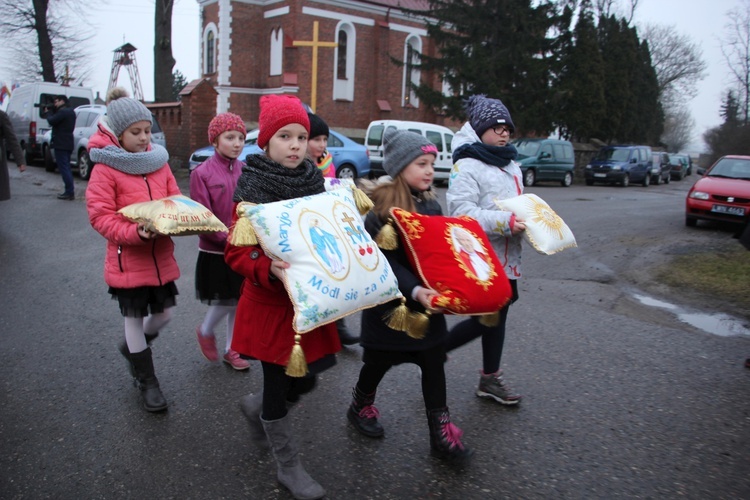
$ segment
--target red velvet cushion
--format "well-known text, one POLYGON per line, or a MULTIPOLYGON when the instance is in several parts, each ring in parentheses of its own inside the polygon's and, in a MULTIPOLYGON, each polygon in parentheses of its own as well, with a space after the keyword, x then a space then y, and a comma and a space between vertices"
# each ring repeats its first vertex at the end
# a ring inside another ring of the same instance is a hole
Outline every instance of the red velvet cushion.
POLYGON ((456 217, 428 216, 393 208, 390 212, 396 228, 409 259, 424 285, 437 291, 442 295, 433 301, 433 306, 455 314, 489 314, 501 309, 511 297, 512 293, 509 281, 499 260, 493 250, 485 233, 476 220, 467 216, 456 217), (473 247, 476 253, 473 258, 461 245, 462 241, 465 247, 473 247))

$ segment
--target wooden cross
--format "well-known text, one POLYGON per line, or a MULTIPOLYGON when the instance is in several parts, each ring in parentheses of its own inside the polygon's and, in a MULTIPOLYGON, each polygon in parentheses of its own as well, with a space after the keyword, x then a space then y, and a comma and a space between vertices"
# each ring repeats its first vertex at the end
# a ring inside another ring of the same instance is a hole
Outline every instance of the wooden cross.
POLYGON ((314 20, 313 31, 313 41, 293 41, 293 46, 307 46, 312 47, 313 51, 312 58, 312 72, 311 95, 311 108, 314 113, 316 110, 317 78, 318 52, 318 47, 329 47, 333 48, 339 45, 335 42, 323 42, 318 40, 319 28, 319 22, 314 20))

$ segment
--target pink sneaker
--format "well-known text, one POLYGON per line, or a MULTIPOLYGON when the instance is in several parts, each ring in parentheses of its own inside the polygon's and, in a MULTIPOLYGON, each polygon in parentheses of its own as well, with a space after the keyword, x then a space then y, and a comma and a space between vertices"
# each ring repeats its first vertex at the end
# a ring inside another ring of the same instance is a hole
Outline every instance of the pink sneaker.
POLYGON ((247 370, 250 366, 248 361, 241 358, 239 354, 233 350, 229 350, 223 357, 223 361, 229 365, 236 370, 247 370))
POLYGON ((201 352, 206 359, 212 362, 218 361, 218 352, 217 352, 215 336, 213 334, 205 336, 201 334, 200 325, 196 330, 196 334, 199 345, 201 352))

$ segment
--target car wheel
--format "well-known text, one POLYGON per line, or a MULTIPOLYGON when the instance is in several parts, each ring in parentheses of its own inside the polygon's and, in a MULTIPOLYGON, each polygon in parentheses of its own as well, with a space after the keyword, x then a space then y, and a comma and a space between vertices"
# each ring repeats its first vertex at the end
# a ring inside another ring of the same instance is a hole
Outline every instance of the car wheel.
POLYGON ((24 150, 24 157, 26 165, 32 165, 34 160, 33 153, 31 149, 31 146, 27 144, 24 150))
POLYGON ((349 179, 353 180, 357 178, 356 169, 352 165, 346 164, 337 169, 337 175, 336 173, 337 178, 345 179, 349 179))
POLYGON ((571 186, 573 180, 573 176, 571 172, 566 172, 562 181, 561 182, 562 186, 567 187, 571 186))
POLYGON ((52 156, 51 150, 46 144, 43 148, 43 155, 45 170, 48 172, 54 172, 56 169, 56 165, 52 156))
POLYGON ((693 217, 686 216, 685 221, 685 225, 688 227, 695 227, 697 224, 697 219, 693 217))
POLYGON ((671 180, 671 174, 670 174, 666 176, 665 175, 664 182, 665 184, 669 184, 671 180))
POLYGON ((688 176, 690 176, 692 173, 692 169, 690 168, 688 168, 686 174, 688 176))
POLYGON ((90 178, 93 166, 90 159, 88 152, 86 150, 82 150, 78 156, 78 165, 79 177, 84 180, 89 180, 90 178))
POLYGON ((532 169, 528 169, 524 175, 524 185, 528 187, 533 186, 535 182, 535 171, 532 169))
POLYGON ((629 174, 625 174, 620 182, 621 187, 628 187, 629 185, 630 180, 629 179, 629 174))
POLYGON ((678 172, 678 173, 676 177, 676 180, 682 180, 684 177, 684 175, 682 171, 678 172))
POLYGON ((589 179, 587 179, 586 178, 585 183, 587 186, 591 186, 594 185, 594 181, 589 179))
POLYGON ((655 185, 660 185, 661 183, 661 174, 659 174, 655 179, 654 181, 655 185))
POLYGON ((648 187, 650 185, 651 177, 650 175, 646 175, 643 180, 642 182, 642 186, 644 187, 648 187))

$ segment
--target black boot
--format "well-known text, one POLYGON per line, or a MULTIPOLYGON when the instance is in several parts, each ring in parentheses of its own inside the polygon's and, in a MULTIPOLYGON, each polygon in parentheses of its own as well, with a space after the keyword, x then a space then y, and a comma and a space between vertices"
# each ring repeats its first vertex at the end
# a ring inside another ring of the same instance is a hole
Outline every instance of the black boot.
POLYGON ((384 436, 384 429, 377 419, 379 415, 377 408, 373 405, 376 392, 368 395, 363 393, 355 386, 352 391, 352 401, 347 412, 347 416, 349 420, 360 433, 369 437, 378 438, 384 436))
POLYGON ((352 334, 347 327, 343 319, 336 320, 336 325, 338 332, 339 338, 342 345, 353 345, 359 343, 360 339, 359 337, 352 334))
MULTIPOLYGON (((132 363, 130 359, 130 354, 129 350, 125 341, 123 339, 118 345, 118 349, 121 354, 127 361, 131 376, 135 377, 136 375, 132 363)), ((158 336, 160 332, 156 332, 152 334, 145 334, 145 338, 148 346, 150 347, 152 343, 158 336)))
POLYGON ((465 447, 461 441, 462 431, 451 422, 449 411, 447 407, 437 409, 428 410, 427 414, 430 433, 431 451, 433 455, 443 459, 459 462, 469 459, 474 453, 472 449, 465 447))
POLYGON ((144 408, 150 412, 157 412, 167 409, 167 403, 160 389, 158 380, 155 375, 151 349, 148 348, 140 353, 131 353, 130 358, 135 374, 135 385, 140 389, 144 408))

